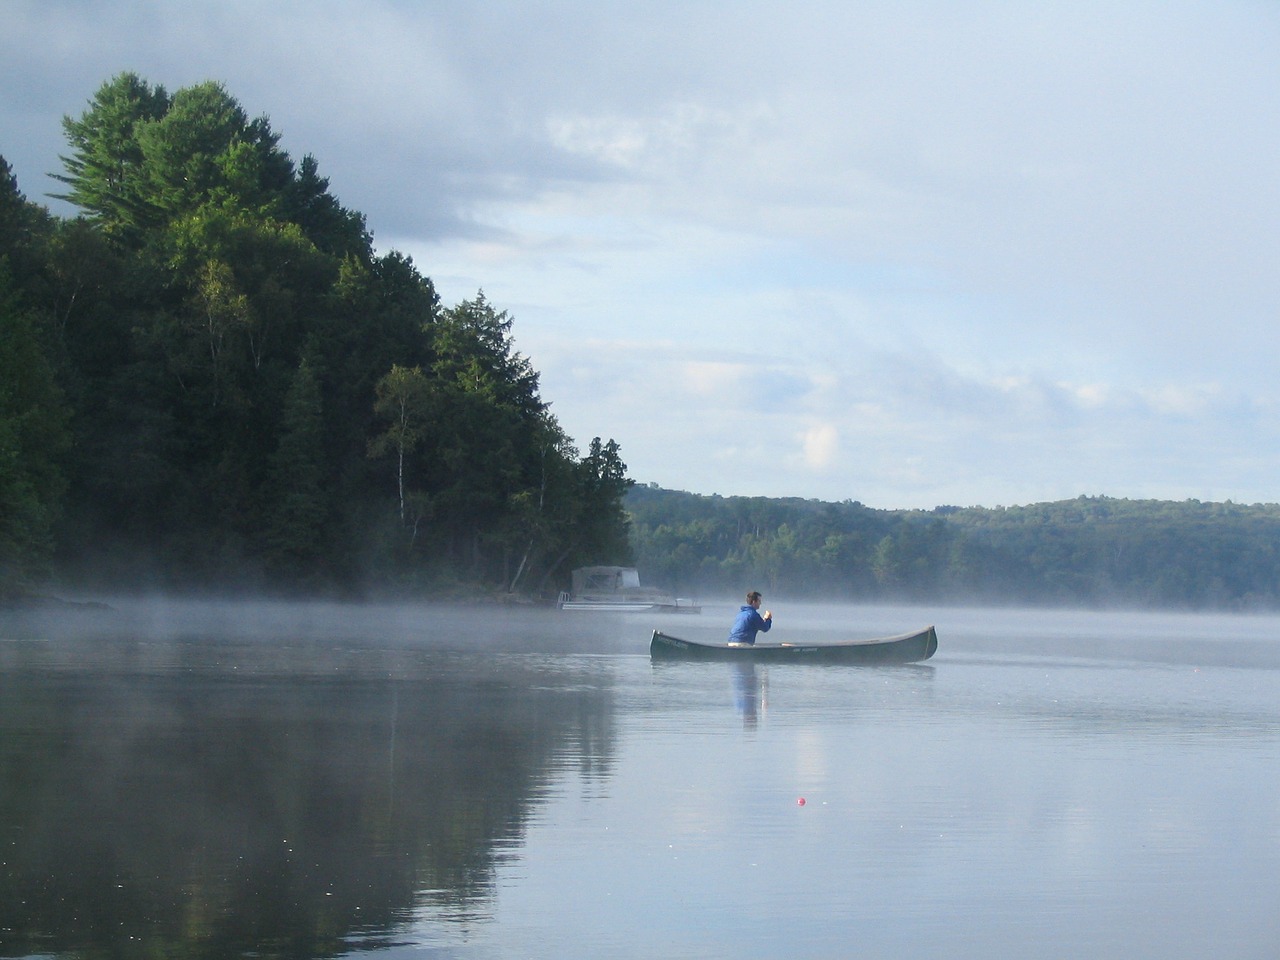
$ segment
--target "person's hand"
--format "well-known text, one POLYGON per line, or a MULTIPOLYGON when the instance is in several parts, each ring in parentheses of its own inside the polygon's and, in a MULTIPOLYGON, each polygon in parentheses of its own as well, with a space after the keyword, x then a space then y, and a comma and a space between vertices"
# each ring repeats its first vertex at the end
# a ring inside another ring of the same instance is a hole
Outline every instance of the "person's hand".
POLYGON ((763 619, 767 620, 771 620, 772 616, 771 611, 767 610, 763 613, 763 619))

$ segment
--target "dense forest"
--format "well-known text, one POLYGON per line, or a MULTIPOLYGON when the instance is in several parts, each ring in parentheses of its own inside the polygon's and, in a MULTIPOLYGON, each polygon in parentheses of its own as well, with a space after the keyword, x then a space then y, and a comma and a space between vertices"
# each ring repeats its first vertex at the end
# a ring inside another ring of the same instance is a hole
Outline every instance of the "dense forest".
POLYGON ((686 594, 737 594, 749 587, 784 596, 849 600, 922 600, 950 602, 1070 604, 1251 610, 1280 607, 1280 505, 1125 500, 1103 497, 995 509, 940 507, 932 511, 884 511, 849 502, 707 496, 637 485, 626 497, 636 559, 649 578, 686 594))
POLYGON ((630 484, 616 442, 594 439, 584 456, 562 430, 539 393, 538 373, 512 345, 512 318, 478 295, 448 307, 410 259, 396 252, 377 255, 363 215, 340 205, 311 155, 295 164, 265 117, 252 119, 220 83, 207 82, 171 93, 128 72, 103 83, 81 116, 64 118, 68 149, 56 178, 81 215, 60 219, 22 193, 8 163, 0 156, 0 596, 21 596, 51 579, 102 588, 308 590, 358 594, 377 590, 536 593, 552 589, 574 564, 616 560, 629 549, 621 499, 630 484))

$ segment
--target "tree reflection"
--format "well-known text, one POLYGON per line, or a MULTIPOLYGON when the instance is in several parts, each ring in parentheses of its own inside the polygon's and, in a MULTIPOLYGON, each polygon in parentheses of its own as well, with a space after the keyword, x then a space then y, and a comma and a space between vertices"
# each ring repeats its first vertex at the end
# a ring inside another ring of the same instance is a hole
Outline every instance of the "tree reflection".
POLYGON ((308 957, 350 951, 354 942, 374 943, 429 903, 434 914, 466 919, 484 915, 493 892, 496 851, 519 841, 533 805, 567 762, 607 772, 614 740, 609 685, 531 658, 486 659, 402 651, 363 659, 358 669, 310 650, 189 648, 164 656, 165 669, 138 666, 88 669, 57 663, 49 648, 8 644, 0 659, 0 956, 66 951, 86 956, 140 955, 308 957))

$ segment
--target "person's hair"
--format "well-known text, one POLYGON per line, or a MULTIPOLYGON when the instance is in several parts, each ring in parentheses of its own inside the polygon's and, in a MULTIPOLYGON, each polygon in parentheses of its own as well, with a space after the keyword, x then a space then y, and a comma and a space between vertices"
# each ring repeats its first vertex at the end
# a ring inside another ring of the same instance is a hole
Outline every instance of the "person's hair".
POLYGON ((747 592, 746 597, 748 603, 757 601, 761 599, 761 594, 757 591, 751 591, 747 592))

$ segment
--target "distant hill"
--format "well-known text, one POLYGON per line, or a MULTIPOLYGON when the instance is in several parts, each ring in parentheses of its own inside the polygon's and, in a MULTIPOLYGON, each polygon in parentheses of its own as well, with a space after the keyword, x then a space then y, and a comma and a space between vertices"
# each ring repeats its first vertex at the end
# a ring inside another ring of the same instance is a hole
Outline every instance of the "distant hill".
POLYGON ((850 500, 837 503, 803 499, 706 496, 637 484, 625 498, 635 559, 647 580, 690 593, 737 592, 751 587, 786 596, 858 600, 934 600, 957 602, 1100 605, 1245 610, 1280 607, 1280 504, 1240 504, 1117 499, 1101 496, 1005 508, 939 507, 931 511, 880 511, 850 500))

